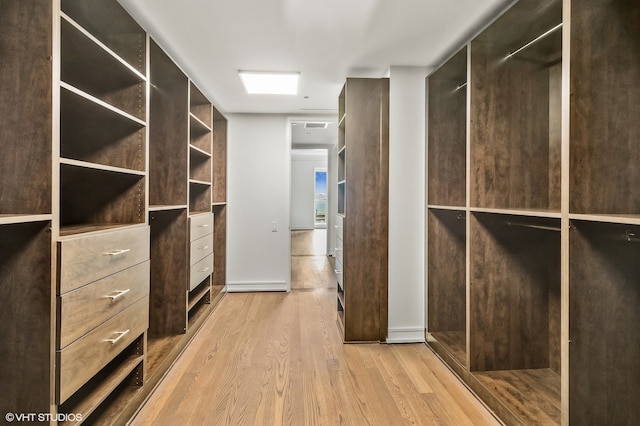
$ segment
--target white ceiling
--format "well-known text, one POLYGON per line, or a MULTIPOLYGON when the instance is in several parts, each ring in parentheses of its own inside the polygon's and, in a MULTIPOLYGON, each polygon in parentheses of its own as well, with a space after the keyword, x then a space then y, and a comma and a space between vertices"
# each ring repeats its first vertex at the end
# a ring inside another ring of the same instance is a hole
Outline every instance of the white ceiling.
POLYGON ((340 88, 347 77, 381 77, 386 75, 390 66, 436 66, 508 0, 118 0, 195 82, 223 113, 282 113, 290 115, 304 115, 335 114, 340 88), (301 72, 299 94, 295 96, 247 95, 237 75, 237 70, 280 71, 296 71, 301 72))

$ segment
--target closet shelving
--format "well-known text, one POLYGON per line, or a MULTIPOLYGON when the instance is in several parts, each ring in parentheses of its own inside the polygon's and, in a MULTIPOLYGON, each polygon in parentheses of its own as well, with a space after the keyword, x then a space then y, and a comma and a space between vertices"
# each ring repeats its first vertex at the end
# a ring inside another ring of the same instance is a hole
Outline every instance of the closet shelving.
POLYGON ((213 168, 212 177, 212 210, 214 217, 214 232, 213 236, 214 252, 214 270, 212 275, 211 290, 211 303, 214 304, 219 300, 223 293, 222 292, 226 284, 226 248, 227 244, 226 233, 227 226, 226 224, 227 164, 227 120, 219 110, 213 107, 213 131, 212 164, 213 168))
POLYGON ((348 78, 338 99, 339 112, 338 155, 338 226, 342 226, 342 249, 337 252, 336 266, 338 282, 337 299, 337 322, 345 342, 368 341, 385 341, 387 332, 388 218, 388 157, 389 79, 348 78))
POLYGON ((637 180, 639 155, 634 143, 640 135, 637 74, 640 67, 637 38, 631 35, 640 32, 640 6, 633 3, 589 0, 519 1, 514 3, 429 77, 428 148, 428 290, 429 300, 428 341, 432 347, 507 424, 633 424, 640 414, 632 395, 640 382, 640 333, 629 325, 639 321, 637 272, 639 221, 637 180), (459 335, 463 329, 466 335, 455 342, 443 333, 444 323, 455 318, 459 335), (457 80, 467 82, 465 103, 452 101, 457 80), (460 328, 461 299, 466 306, 466 325, 460 328), (460 191, 463 164, 466 156, 465 191, 460 191), (458 289, 464 273, 466 295, 458 289))

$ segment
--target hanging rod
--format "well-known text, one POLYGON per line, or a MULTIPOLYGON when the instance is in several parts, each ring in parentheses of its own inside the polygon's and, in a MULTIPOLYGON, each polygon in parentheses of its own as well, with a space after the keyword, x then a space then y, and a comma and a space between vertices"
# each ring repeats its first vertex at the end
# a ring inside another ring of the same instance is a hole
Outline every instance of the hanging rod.
POLYGON ((515 226, 524 227, 543 230, 554 231, 560 232, 561 228, 560 227, 556 227, 543 225, 531 224, 527 223, 513 222, 511 220, 507 220, 507 225, 510 226, 515 226))
POLYGON ((455 91, 457 91, 467 86, 467 84, 469 83, 465 82, 461 84, 456 87, 455 91))
POLYGON ((527 48, 555 32, 559 29, 562 28, 563 24, 561 23, 531 41, 523 46, 512 52, 507 55, 507 59, 511 58, 512 57, 521 51, 527 48))

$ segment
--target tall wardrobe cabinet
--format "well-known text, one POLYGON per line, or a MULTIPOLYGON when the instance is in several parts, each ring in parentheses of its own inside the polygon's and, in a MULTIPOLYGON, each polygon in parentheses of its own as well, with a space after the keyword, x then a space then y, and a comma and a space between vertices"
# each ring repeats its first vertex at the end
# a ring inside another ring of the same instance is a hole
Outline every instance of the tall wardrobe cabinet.
POLYGON ((0 143, 4 151, 0 159, 0 282, 4 296, 0 316, 3 326, 0 335, 0 386, 7 392, 0 405, 2 413, 39 413, 38 421, 61 424, 97 423, 124 424, 161 377, 219 299, 225 280, 223 263, 214 278, 214 253, 225 259, 224 193, 212 200, 213 175, 220 193, 226 184, 226 120, 115 0, 6 0, 0 18, 0 90, 0 143), (193 223, 206 224, 196 244, 193 223), (223 219, 214 227, 214 212, 223 219), (198 266, 201 259, 210 259, 204 267, 198 266))
POLYGON ((640 4, 613 0, 518 0, 509 7, 428 77, 428 209, 428 343, 507 424, 632 425, 640 418, 640 407, 633 397, 640 386, 640 334, 634 325, 640 319, 637 257, 639 253, 638 160, 640 73, 640 4))

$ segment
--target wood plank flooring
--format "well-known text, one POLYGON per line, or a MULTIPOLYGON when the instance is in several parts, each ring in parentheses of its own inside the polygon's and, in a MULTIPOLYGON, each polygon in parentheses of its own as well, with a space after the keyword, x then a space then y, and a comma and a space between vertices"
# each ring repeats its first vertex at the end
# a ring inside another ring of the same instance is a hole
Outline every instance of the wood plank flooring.
POLYGON ((348 345, 342 344, 336 322, 335 289, 326 287, 332 280, 326 277, 319 282, 288 293, 232 293, 226 295, 159 386, 132 421, 131 425, 396 425, 405 424, 428 425, 495 425, 500 424, 424 344, 358 344, 348 345))

